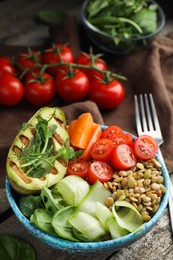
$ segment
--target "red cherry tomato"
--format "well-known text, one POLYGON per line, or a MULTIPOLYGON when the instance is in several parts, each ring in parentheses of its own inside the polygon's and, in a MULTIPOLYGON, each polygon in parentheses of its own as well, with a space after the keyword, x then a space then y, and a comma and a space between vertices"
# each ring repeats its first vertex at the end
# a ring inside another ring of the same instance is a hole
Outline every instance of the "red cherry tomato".
POLYGON ((156 153, 158 149, 158 145, 156 141, 151 137, 147 135, 142 135, 138 137, 137 137, 134 142, 134 152, 137 158, 144 160, 147 160, 152 158, 155 157, 156 153))
POLYGON ((89 98, 97 104, 99 108, 106 109, 112 109, 116 107, 121 104, 121 103, 124 99, 125 94, 124 87, 116 80, 115 79, 108 83, 105 82, 101 79, 97 78, 93 79, 93 80, 90 85, 89 94, 89 98))
POLYGON ((24 89, 22 84, 20 80, 12 75, 10 74, 3 74, 0 78, 0 104, 3 105, 8 106, 12 106, 17 104, 22 100, 24 93, 24 89))
POLYGON ((122 133, 123 133, 123 131, 121 127, 112 125, 110 126, 109 126, 104 130, 102 134, 102 138, 107 138, 113 140, 115 139, 113 138, 115 138, 117 134, 122 133))
MULTIPOLYGON (((59 63, 61 60, 61 58, 63 62, 69 63, 73 63, 74 61, 74 55, 72 51, 69 47, 62 44, 58 44, 48 48, 44 53, 43 56, 43 60, 45 64, 52 64, 59 63)), ((48 70, 50 74, 55 75, 60 71, 63 70, 67 71, 67 66, 55 66, 53 67, 49 67, 48 70)))
POLYGON ((33 75, 28 78, 25 84, 25 96, 26 98, 31 104, 41 106, 48 104, 53 98, 55 94, 55 90, 54 81, 52 77, 47 73, 44 73, 41 78, 39 76, 35 76, 35 78, 33 75), (31 79, 33 80, 28 80, 31 79))
MULTIPOLYGON (((21 74, 25 69, 32 68, 32 71, 36 72, 41 70, 38 68, 37 67, 36 69, 37 65, 42 64, 42 54, 41 56, 40 52, 34 50, 30 50, 20 54, 17 60, 18 64, 18 72, 21 74)), ((25 77, 29 75, 29 72, 26 72, 25 77)))
POLYGON ((95 160, 108 162, 111 158, 114 148, 113 142, 109 139, 103 138, 101 138, 92 145, 90 152, 91 157, 95 160))
POLYGON ((90 184, 92 184, 97 180, 99 180, 101 182, 106 182, 112 179, 114 172, 110 165, 106 162, 102 161, 94 161, 90 166, 88 172, 88 180, 90 184))
POLYGON ((136 164, 136 158, 132 148, 129 145, 125 144, 121 144, 116 147, 115 147, 111 160, 111 162, 113 166, 116 170, 126 170, 132 167, 136 164))
MULTIPOLYGON (((91 66, 93 63, 95 67, 101 70, 107 70, 107 65, 105 61, 96 55, 89 54, 87 53, 82 53, 76 58, 75 62, 78 64, 90 66, 91 66)), ((98 77, 103 78, 103 74, 93 69, 79 69, 81 70, 87 75, 90 81, 94 80, 93 79, 93 78, 98 77)))
POLYGON ((70 160, 68 164, 67 173, 67 175, 76 175, 82 178, 85 178, 87 176, 89 167, 89 162, 81 159, 76 159, 76 161, 70 160))
POLYGON ((64 73, 63 72, 59 72, 56 77, 55 86, 58 93, 60 97, 66 101, 73 102, 79 101, 80 100, 85 97, 88 92, 89 86, 89 81, 87 77, 84 73, 79 70, 75 70, 72 76, 64 73))
POLYGON ((0 57, 0 76, 4 75, 2 74, 7 74, 7 73, 12 75, 15 76, 15 70, 11 62, 8 58, 4 57, 0 57))

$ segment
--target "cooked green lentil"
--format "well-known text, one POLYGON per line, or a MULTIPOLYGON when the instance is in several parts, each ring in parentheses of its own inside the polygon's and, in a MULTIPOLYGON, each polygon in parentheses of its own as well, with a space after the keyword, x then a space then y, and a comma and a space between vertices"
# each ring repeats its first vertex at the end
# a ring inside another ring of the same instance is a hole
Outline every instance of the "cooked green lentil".
POLYGON ((129 202, 138 210, 142 217, 145 222, 150 220, 153 215, 157 210, 162 196, 166 191, 166 187, 164 185, 164 179, 162 175, 161 166, 160 162, 158 162, 155 158, 145 161, 139 160, 134 167, 126 171, 116 171, 113 176, 112 180, 104 183, 104 186, 112 192, 112 196, 107 198, 105 203, 107 207, 111 208, 113 204, 116 200, 125 200, 129 202))

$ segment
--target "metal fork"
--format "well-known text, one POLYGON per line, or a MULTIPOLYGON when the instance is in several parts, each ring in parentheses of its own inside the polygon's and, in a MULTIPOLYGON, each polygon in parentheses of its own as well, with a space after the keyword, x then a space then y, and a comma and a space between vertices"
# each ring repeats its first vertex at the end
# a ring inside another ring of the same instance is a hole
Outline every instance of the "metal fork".
MULTIPOLYGON (((160 147, 164 142, 162 135, 156 110, 152 94, 145 94, 143 95, 139 95, 139 101, 137 96, 136 95, 134 96, 135 108, 135 112, 136 126, 138 135, 146 134, 149 135, 155 139, 158 144, 159 148, 158 149, 158 153, 160 160, 164 161, 160 148, 160 147)), ((169 211, 170 215, 171 227, 172 233, 173 231, 173 186, 171 181, 170 179, 170 183, 169 204, 169 211)))

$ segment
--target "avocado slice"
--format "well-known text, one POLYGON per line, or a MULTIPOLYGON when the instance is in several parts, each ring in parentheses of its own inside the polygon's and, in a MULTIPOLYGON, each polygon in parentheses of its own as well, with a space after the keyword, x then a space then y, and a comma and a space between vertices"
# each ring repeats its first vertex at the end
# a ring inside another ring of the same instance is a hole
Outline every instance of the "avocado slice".
POLYGON ((61 157, 62 156, 57 156, 60 150, 64 145, 69 146, 69 138, 66 125, 66 119, 63 110, 57 107, 43 107, 36 112, 36 113, 28 122, 16 136, 9 150, 6 165, 7 175, 12 188, 19 193, 24 195, 41 193, 40 192, 44 186, 51 187, 64 177, 67 168, 68 160, 61 157), (45 139, 45 137, 49 136, 49 140, 45 139))

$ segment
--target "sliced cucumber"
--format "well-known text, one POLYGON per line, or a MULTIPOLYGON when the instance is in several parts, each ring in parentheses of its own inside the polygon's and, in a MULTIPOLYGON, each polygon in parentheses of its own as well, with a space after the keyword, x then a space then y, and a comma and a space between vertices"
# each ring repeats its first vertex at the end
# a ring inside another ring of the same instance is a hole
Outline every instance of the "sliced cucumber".
POLYGON ((107 226, 111 235, 112 239, 118 238, 126 235, 129 233, 128 231, 120 226, 119 225, 116 220, 114 216, 110 218, 109 218, 107 222, 107 226))
POLYGON ((89 191, 90 187, 88 183, 83 179, 78 176, 74 175, 71 175, 64 178, 56 184, 55 189, 57 188, 58 192, 60 193, 67 204, 70 205, 77 206, 83 199, 89 191))
MULTIPOLYGON (((95 241, 97 240, 106 233, 106 231, 100 222, 94 217, 84 212, 76 212, 76 214, 72 214, 70 218, 69 217, 69 221, 73 227, 79 231, 82 235, 90 241, 95 241)), ((82 236, 81 237, 82 239, 82 236)))
POLYGON ((107 207, 102 204, 98 202, 96 202, 96 216, 97 218, 101 223, 104 227, 106 231, 107 230, 108 231, 109 229, 107 225, 107 222, 109 218, 113 216, 113 214, 107 207))

